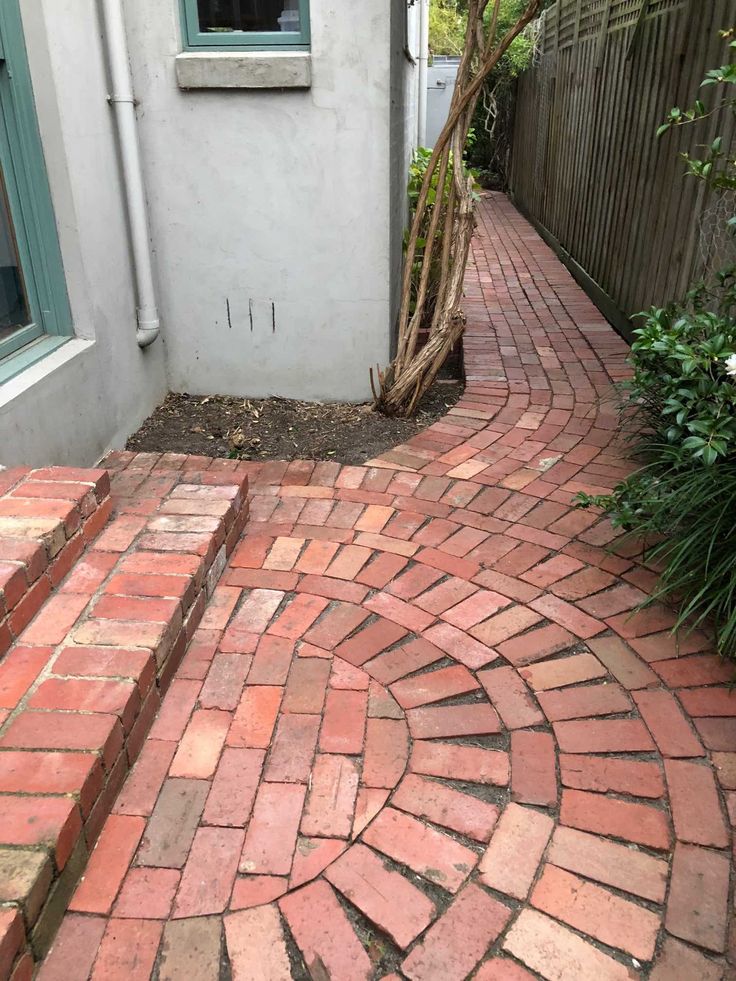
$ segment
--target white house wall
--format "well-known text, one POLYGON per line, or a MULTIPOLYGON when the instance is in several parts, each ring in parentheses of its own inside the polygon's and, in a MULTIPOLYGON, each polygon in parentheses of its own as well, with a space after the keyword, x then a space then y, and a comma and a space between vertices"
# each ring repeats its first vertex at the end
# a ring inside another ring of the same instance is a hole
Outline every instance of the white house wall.
POLYGON ((178 0, 126 0, 125 6, 158 271, 170 387, 178 391, 258 396, 277 395, 314 399, 362 399, 370 396, 369 367, 388 362, 396 253, 391 240, 391 210, 397 201, 391 192, 391 8, 403 10, 405 0, 311 0, 311 88, 307 90, 180 90, 175 77, 175 57, 182 49, 178 0))
POLYGON ((160 342, 143 353, 136 344, 135 300, 114 130, 106 98, 108 90, 95 0, 22 0, 21 9, 38 115, 59 235, 76 339, 0 387, 0 464, 93 464, 111 447, 120 445, 165 394, 164 348, 160 342))

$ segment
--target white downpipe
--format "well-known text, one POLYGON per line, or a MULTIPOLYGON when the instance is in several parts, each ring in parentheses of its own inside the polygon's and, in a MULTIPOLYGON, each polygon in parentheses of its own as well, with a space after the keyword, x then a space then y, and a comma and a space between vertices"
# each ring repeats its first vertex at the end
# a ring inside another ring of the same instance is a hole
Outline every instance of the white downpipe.
POLYGON ((160 325, 153 276, 148 215, 144 187, 131 72, 121 0, 101 0, 112 91, 108 99, 115 113, 118 131, 134 268, 138 306, 137 313, 137 342, 142 349, 150 345, 159 337, 160 325))
POLYGON ((429 10, 430 0, 420 0, 420 23, 419 27, 420 33, 418 67, 418 131, 417 136, 419 146, 426 146, 427 132, 428 71, 429 53, 429 10))

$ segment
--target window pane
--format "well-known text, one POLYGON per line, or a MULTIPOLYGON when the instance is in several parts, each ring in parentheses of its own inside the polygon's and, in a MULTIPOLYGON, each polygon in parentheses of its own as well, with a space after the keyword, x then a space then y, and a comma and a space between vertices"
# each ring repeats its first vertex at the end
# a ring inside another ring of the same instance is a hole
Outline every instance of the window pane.
POLYGON ((4 341, 17 331, 30 323, 31 318, 10 217, 2 174, 0 172, 0 342, 4 341))
POLYGON ((299 32, 301 28, 298 0, 198 0, 199 24, 201 32, 299 32))

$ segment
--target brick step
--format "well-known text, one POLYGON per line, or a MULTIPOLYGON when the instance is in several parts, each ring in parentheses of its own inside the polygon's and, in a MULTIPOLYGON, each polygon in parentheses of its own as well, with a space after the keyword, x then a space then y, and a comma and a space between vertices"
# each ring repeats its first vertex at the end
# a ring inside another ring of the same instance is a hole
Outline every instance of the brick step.
POLYGON ((57 588, 87 546, 95 539, 110 517, 112 510, 109 474, 103 469, 51 468, 33 470, 22 468, 0 471, 0 661, 46 601, 57 588))
POLYGON ((41 600, 22 627, 15 626, 10 647, 0 664, 0 978, 30 977, 33 965, 46 953, 106 817, 142 745, 163 696, 248 517, 247 481, 242 468, 214 466, 200 458, 178 458, 152 472, 154 462, 144 456, 131 466, 128 453, 125 472, 115 476, 116 456, 111 457, 108 470, 2 472, 6 493, 0 501, 0 529, 4 529, 3 502, 29 500, 12 492, 47 483, 80 492, 64 499, 40 497, 39 518, 23 503, 28 535, 11 539, 26 543, 27 564, 13 559, 30 585, 6 613, 10 620, 46 576, 41 600), (57 563, 79 535, 82 545, 63 575, 57 563), (94 521, 112 520, 93 537, 94 521), (68 508, 48 506, 49 501, 67 500, 68 508), (63 532, 52 528, 49 511, 63 532))

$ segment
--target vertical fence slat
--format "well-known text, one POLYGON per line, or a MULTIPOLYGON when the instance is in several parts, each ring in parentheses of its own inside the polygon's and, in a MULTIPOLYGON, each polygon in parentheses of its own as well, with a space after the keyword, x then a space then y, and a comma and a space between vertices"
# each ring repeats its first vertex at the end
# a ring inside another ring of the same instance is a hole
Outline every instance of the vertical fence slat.
POLYGON ((510 187, 515 201, 612 301, 611 309, 621 312, 620 324, 637 311, 676 298, 700 271, 700 218, 710 201, 703 185, 682 176, 684 167, 677 151, 694 153, 719 132, 729 141, 734 136, 732 118, 725 113, 657 140, 654 133, 671 105, 692 105, 705 72, 727 58, 727 44, 717 32, 736 25, 736 0, 658 0, 586 0, 559 0, 546 13, 535 63, 518 82, 510 187))

